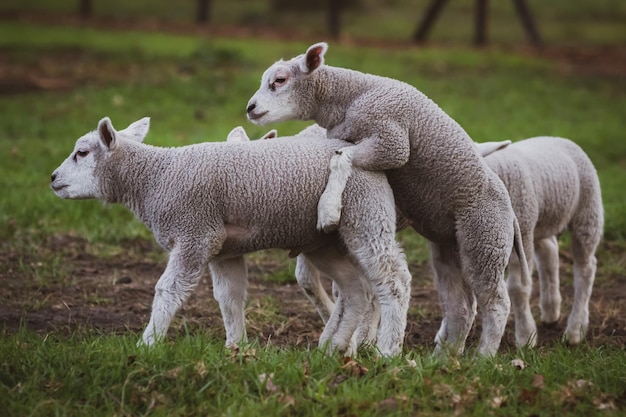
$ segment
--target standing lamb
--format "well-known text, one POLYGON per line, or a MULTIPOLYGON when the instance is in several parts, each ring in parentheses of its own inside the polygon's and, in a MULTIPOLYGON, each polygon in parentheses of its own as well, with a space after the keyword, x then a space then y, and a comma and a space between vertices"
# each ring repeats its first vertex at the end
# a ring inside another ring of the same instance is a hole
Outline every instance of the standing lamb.
MULTIPOLYGON (((343 208, 349 213, 339 226, 338 233, 327 235, 316 231, 315 214, 317 203, 327 181, 326 164, 333 153, 345 144, 340 141, 316 140, 309 138, 285 138, 249 143, 205 143, 175 148, 160 148, 141 143, 149 129, 149 118, 141 119, 120 132, 114 129, 108 117, 99 122, 97 130, 78 139, 72 153, 51 176, 51 187, 59 197, 71 199, 96 198, 108 203, 121 203, 131 210, 153 233, 156 241, 170 253, 167 266, 157 284, 150 321, 142 336, 142 343, 149 345, 164 337, 175 313, 196 286, 206 265, 210 268, 216 298, 220 305, 226 330, 226 344, 230 345, 245 340, 244 307, 246 298, 247 276, 243 255, 260 249, 281 248, 304 254, 308 262, 335 279, 342 295, 320 338, 320 344, 331 350, 349 351, 353 335, 372 300, 368 297, 372 285, 387 289, 387 295, 397 307, 396 322, 388 324, 397 328, 406 325, 405 301, 395 290, 409 288, 411 279, 404 255, 395 241, 395 210, 392 192, 383 174, 357 171, 349 184, 343 208), (365 199, 374 192, 374 201, 365 199)), ((398 353, 403 341, 397 338, 379 347, 384 354, 398 353)))
MULTIPOLYGON (((318 43, 309 47, 305 54, 286 61, 276 62, 263 73, 260 88, 248 102, 247 113, 249 120, 259 125, 294 119, 313 120, 326 129, 328 138, 338 138, 356 145, 340 148, 330 161, 329 181, 318 205, 318 229, 328 230, 334 227, 341 217, 341 198, 354 167, 370 171, 385 171, 399 209, 415 229, 431 242, 431 254, 444 315, 444 331, 437 335, 437 351, 447 345, 458 352, 462 351, 476 313, 475 294, 482 314, 483 330, 478 352, 484 355, 494 355, 499 346, 510 309, 510 302, 504 282, 504 272, 514 245, 525 260, 519 230, 506 189, 498 177, 489 169, 465 131, 437 105, 417 89, 400 81, 323 64, 328 44, 318 43)), ((382 321, 388 318, 388 300, 379 296, 382 321)), ((522 262, 522 280, 529 280, 526 263, 522 262)), ((530 338, 526 336, 516 341, 523 344, 530 338)))
MULTIPOLYGON (((595 251, 602 235, 603 223, 603 210, 599 180, 592 162, 580 147, 568 139, 552 137, 536 137, 517 142, 510 146, 511 141, 477 143, 478 150, 486 159, 487 164, 498 174, 507 187, 515 213, 519 221, 527 262, 532 272, 533 257, 539 266, 541 321, 550 325, 560 319, 561 297, 559 287, 559 263, 557 235, 567 229, 571 235, 574 266, 574 301, 565 332, 565 339, 572 344, 578 344, 585 336, 589 322, 589 303, 596 270, 595 251)), ((529 301, 532 282, 526 287, 511 287, 509 293, 515 317, 516 334, 529 336, 528 345, 535 346, 537 326, 531 314, 529 301)), ((295 268, 299 285, 318 298, 313 301, 325 323, 334 306, 324 289, 319 272, 295 268)), ((519 259, 514 253, 509 262, 509 275, 519 275, 519 259)), ((513 277, 508 282, 519 282, 519 277, 513 277)))
MULTIPOLYGON (((486 156, 486 161, 490 168, 497 173, 508 189, 514 210, 520 225, 527 263, 532 272, 533 253, 537 263, 540 287, 541 320, 545 323, 555 323, 560 317, 561 296, 559 289, 559 261, 557 235, 567 229, 570 233, 574 271, 574 300, 565 332, 565 339, 572 344, 577 344, 584 338, 589 324, 589 303, 596 270, 595 251, 601 239, 603 228, 603 210, 600 185, 596 171, 590 159, 578 145, 567 139, 555 137, 536 137, 516 142, 503 149, 486 156)), ((515 314, 516 333, 526 335, 536 331, 536 325, 530 310, 529 300, 532 282, 526 286, 508 288, 515 314)), ((519 262, 518 256, 512 255, 509 271, 509 282, 519 282, 518 278, 512 278, 520 269, 514 266, 519 262)), ((481 151, 489 148, 489 144, 478 144, 481 151)))

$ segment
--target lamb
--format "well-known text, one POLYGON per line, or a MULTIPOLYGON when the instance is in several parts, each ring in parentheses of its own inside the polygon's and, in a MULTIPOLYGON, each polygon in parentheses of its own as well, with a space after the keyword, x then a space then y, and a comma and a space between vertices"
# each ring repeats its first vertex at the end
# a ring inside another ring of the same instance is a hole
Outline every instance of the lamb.
MULTIPOLYGON (((565 340, 571 344, 578 344, 585 336, 589 323, 589 302, 595 277, 596 264, 595 251, 602 235, 603 223, 603 211, 599 179, 592 163, 583 150, 571 140, 554 137, 536 137, 519 141, 512 145, 510 141, 477 143, 478 150, 486 159, 487 164, 498 174, 508 189, 514 210, 519 222, 527 262, 531 272, 533 265, 533 255, 537 263, 540 288, 541 321, 551 325, 560 319, 561 297, 559 287, 559 263, 557 235, 567 229, 571 234, 574 265, 574 301, 565 332, 565 340)), ((536 345, 536 325, 530 310, 529 297, 531 290, 530 286, 521 293, 511 292, 512 307, 515 312, 516 333, 532 335, 528 345, 536 345)), ((326 310, 319 314, 325 322, 334 306, 321 284, 319 273, 295 268, 298 284, 319 298, 313 302, 326 310)), ((509 261, 509 275, 519 274, 518 259, 514 254, 509 261)), ((509 278, 509 282, 517 282, 520 278, 509 278)))
MULTIPOLYGON (((204 143, 175 148, 160 148, 141 143, 149 130, 149 118, 144 118, 117 132, 106 116, 100 121, 96 130, 78 139, 73 151, 51 176, 51 187, 58 197, 69 199, 95 198, 108 203, 121 203, 132 211, 153 233, 158 244, 170 253, 167 266, 156 285, 151 317, 139 343, 151 345, 164 337, 175 313, 198 283, 204 268, 208 263, 214 286, 214 295, 220 306, 226 331, 226 344, 230 346, 246 340, 244 317, 247 277, 243 254, 267 248, 284 248, 304 255, 309 263, 335 279, 342 295, 320 338, 320 345, 349 354, 353 335, 372 300, 367 298, 373 285, 387 290, 387 296, 397 304, 396 327, 406 324, 405 300, 396 296, 394 289, 409 287, 411 278, 404 255, 395 240, 395 209, 391 190, 383 174, 356 171, 354 177, 348 184, 344 207, 346 215, 335 234, 324 234, 316 231, 315 214, 317 202, 327 180, 324 168, 333 153, 344 145, 341 141, 313 140, 309 138, 282 138, 251 143, 204 143), (366 193, 375 195, 374 202, 364 199, 366 193)), ((380 347, 383 354, 397 353, 397 344, 403 342, 397 338, 380 347)))
MULTIPOLYGON (((246 108, 248 120, 259 125, 294 119, 313 120, 327 131, 328 138, 338 138, 350 143, 332 156, 328 183, 318 205, 318 229, 331 230, 346 213, 341 214, 341 197, 355 167, 370 171, 384 171, 393 190, 397 206, 415 230, 430 240, 432 261, 444 316, 443 324, 436 338, 438 353, 449 347, 453 351, 462 352, 476 313, 475 295, 482 314, 483 331, 478 349, 480 355, 494 355, 499 347, 510 309, 510 301, 504 281, 504 272, 513 248, 520 253, 522 282, 510 282, 508 287, 522 290, 529 279, 518 225, 504 184, 488 167, 465 131, 437 105, 417 89, 400 81, 324 64, 324 56, 328 47, 326 43, 317 43, 309 47, 306 53, 287 61, 278 61, 264 72, 259 90, 251 97, 246 108)), ((382 320, 389 316, 387 300, 379 296, 382 320)), ((518 335, 517 342, 524 345, 532 335, 518 335)))
MULTIPOLYGON (((485 156, 487 164, 502 180, 508 189, 514 210, 520 225, 526 260, 532 272, 533 256, 537 264, 540 287, 541 322, 552 324, 560 319, 561 296, 559 289, 559 260, 557 235, 567 229, 570 233, 574 272, 574 301, 565 331, 565 340, 571 344, 578 344, 585 336, 589 323, 589 303, 596 270, 595 252, 603 233, 603 210, 600 185, 596 170, 586 153, 576 144, 570 140, 557 137, 535 137, 516 142, 503 149, 485 156)), ((536 325, 531 312, 528 298, 530 294, 532 282, 522 291, 511 291, 512 305, 515 311, 516 331, 522 334, 536 333, 536 325)), ((509 282, 520 281, 510 276, 520 273, 515 266, 519 261, 514 254, 509 269, 509 282)), ((490 145, 479 144, 479 149, 488 149, 490 145)))

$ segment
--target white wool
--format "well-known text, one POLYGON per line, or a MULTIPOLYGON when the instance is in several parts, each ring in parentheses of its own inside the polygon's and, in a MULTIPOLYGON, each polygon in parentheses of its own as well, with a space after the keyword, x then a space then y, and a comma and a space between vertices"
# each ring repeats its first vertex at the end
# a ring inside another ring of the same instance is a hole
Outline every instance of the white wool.
POLYGON ((197 284, 205 267, 209 266, 214 286, 214 294, 220 305, 226 330, 226 344, 231 345, 246 339, 244 319, 247 279, 243 254, 263 249, 282 248, 301 254, 319 270, 335 278, 346 298, 347 308, 343 309, 343 300, 338 301, 339 309, 330 317, 319 343, 327 348, 351 353, 353 336, 372 301, 371 286, 389 281, 409 288, 410 277, 404 256, 395 239, 395 209, 391 190, 383 174, 356 171, 348 184, 349 193, 343 201, 344 211, 348 214, 335 233, 327 235, 317 231, 315 221, 317 203, 327 181, 326 164, 336 150, 345 145, 340 141, 315 140, 307 137, 266 140, 249 143, 205 143, 173 148, 156 147, 141 143, 149 129, 149 118, 141 119, 118 133, 108 118, 100 120, 97 130, 78 139, 71 154, 52 175, 51 188, 62 198, 96 198, 108 203, 119 203, 130 209, 153 233, 158 244, 170 253, 167 267, 156 285, 151 317, 141 340, 148 346, 164 336, 174 315, 197 284), (374 196, 374 203, 365 198, 365 194, 374 196))
MULTIPOLYGON (((580 147, 570 140, 556 137, 536 137, 516 142, 503 149, 486 155, 486 162, 498 175, 507 187, 521 230, 525 253, 529 267, 532 271, 533 256, 537 263, 540 286, 541 320, 546 323, 555 323, 560 317, 561 297, 559 287, 559 263, 557 235, 567 229, 571 233, 574 274, 574 299, 565 332, 565 339, 572 344, 578 343, 585 337, 589 322, 589 302, 595 277, 596 265, 595 251, 603 233, 603 210, 600 185, 597 173, 590 159, 580 147)), ((516 332, 527 333, 536 326, 530 310, 529 299, 532 282, 525 286, 508 286, 516 319, 516 332)), ((510 274, 518 274, 518 268, 509 267, 510 274)), ((490 145, 477 144, 481 151, 490 145)), ((509 279, 509 283, 520 282, 516 279, 509 279)), ((516 257, 512 257, 511 263, 517 263, 516 257)))

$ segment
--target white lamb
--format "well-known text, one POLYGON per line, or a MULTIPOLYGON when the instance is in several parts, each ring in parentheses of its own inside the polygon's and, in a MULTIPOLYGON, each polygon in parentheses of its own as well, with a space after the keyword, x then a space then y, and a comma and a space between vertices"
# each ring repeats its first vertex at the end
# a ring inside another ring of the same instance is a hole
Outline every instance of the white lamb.
MULTIPOLYGON (((577 344, 584 338, 589 324, 589 303, 596 270, 595 252, 603 233, 603 209, 599 179, 591 160, 578 145, 567 139, 555 137, 536 137, 516 142, 503 149, 486 155, 486 161, 490 168, 496 172, 508 189, 514 210, 520 225, 526 258, 531 272, 533 257, 537 263, 540 287, 541 320, 545 323, 555 323, 560 317, 561 297, 559 287, 559 260, 557 235, 567 229, 570 233, 574 273, 574 299, 565 332, 565 339, 572 344, 577 344)), ((511 293, 517 333, 526 334, 537 329, 530 310, 529 298, 532 282, 528 282, 528 288, 523 291, 511 293)), ((512 255, 509 282, 519 282, 511 276, 519 273, 517 256, 512 255)), ((484 151, 490 148, 489 144, 478 144, 479 150, 484 151)))
MULTIPOLYGON (((595 251, 602 235, 603 223, 603 210, 599 180, 592 162, 580 147, 568 139, 553 137, 536 137, 517 142, 511 146, 511 141, 477 143, 478 151, 485 157, 488 164, 504 182, 509 192, 514 210, 519 221, 527 262, 532 272, 533 256, 538 265, 541 317, 542 322, 552 324, 560 319, 561 298, 559 286, 559 260, 557 235, 567 229, 571 235, 574 266, 574 300, 565 333, 566 340, 572 344, 578 344, 585 336, 589 322, 589 303, 595 276, 596 264, 595 251)), ((296 268, 296 275, 299 285, 318 299, 313 300, 323 320, 327 320, 334 306, 324 289, 319 271, 296 268)), ((516 333, 533 335, 529 341, 530 346, 536 344, 536 325, 530 310, 529 297, 522 297, 512 292, 512 307, 515 312, 516 333)), ((509 275, 519 274, 518 257, 514 253, 509 262, 509 275)), ((521 295, 530 295, 532 282, 521 295)), ((518 282, 520 278, 509 278, 509 282, 518 282)), ((323 136, 324 132, 316 131, 317 135, 323 136)))
MULTIPOLYGON (((350 342, 371 301, 371 285, 387 289, 387 297, 397 304, 396 327, 406 322, 405 300, 396 295, 396 288, 409 288, 411 279, 404 256, 395 239, 395 210, 392 192, 383 174, 356 171, 344 200, 345 219, 340 223, 338 232, 328 235, 316 231, 315 214, 318 200, 327 181, 326 166, 332 154, 345 145, 340 141, 312 140, 308 138, 285 138, 249 143, 205 143, 175 148, 160 148, 141 143, 149 129, 149 118, 141 119, 120 132, 114 129, 108 117, 99 122, 97 130, 78 139, 71 154, 51 176, 51 187, 59 197, 73 199, 96 198, 108 203, 121 203, 131 210, 153 233, 157 242, 170 253, 167 267, 157 283, 150 321, 142 336, 142 343, 149 345, 164 337, 175 313, 197 284, 205 267, 209 265, 214 287, 214 295, 220 305, 226 330, 226 343, 230 346, 246 339, 244 317, 247 277, 243 254, 267 248, 284 248, 304 255, 309 263, 336 280, 342 295, 320 338, 320 343, 329 349, 350 352, 350 342), (372 201, 363 197, 374 193, 372 201)), ((399 347, 382 345, 382 354, 396 354, 399 347)))
MULTIPOLYGON (((437 352, 446 345, 461 353, 476 313, 475 294, 483 316, 483 329, 478 353, 492 356, 498 349, 510 309, 510 301, 504 281, 504 272, 514 245, 524 258, 519 229, 506 189, 495 173, 490 170, 465 131, 437 105, 414 87, 399 81, 346 69, 324 65, 325 42, 310 46, 305 54, 287 61, 276 62, 263 73, 260 88, 249 101, 247 108, 248 119, 259 125, 292 119, 313 120, 326 129, 328 138, 338 138, 355 144, 340 149, 331 159, 329 181, 318 205, 318 229, 330 230, 341 218, 341 197, 354 167, 374 171, 385 171, 399 209, 414 228, 431 242, 431 254, 444 315, 443 326, 437 336, 437 352)), ((379 296, 382 320, 388 317, 387 300, 379 296)), ((516 291, 524 291, 527 286, 525 282, 509 283, 516 291)), ((522 281, 529 281, 527 266, 523 261, 522 281)), ((524 344, 531 338, 531 334, 518 337, 518 343, 524 344)))

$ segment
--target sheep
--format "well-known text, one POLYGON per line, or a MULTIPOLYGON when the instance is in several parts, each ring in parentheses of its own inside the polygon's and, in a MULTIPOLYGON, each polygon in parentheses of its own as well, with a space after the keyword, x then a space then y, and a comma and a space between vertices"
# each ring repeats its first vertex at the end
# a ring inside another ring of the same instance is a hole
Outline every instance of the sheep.
MULTIPOLYGON (((574 272, 574 300, 565 331, 565 340, 571 344, 579 344, 585 336, 589 323, 589 303, 596 270, 595 252, 603 232, 603 209, 599 179, 591 160, 579 146, 570 140, 557 137, 535 137, 516 142, 486 156, 487 165, 501 178, 509 192, 514 211, 520 224, 526 259, 531 272, 533 267, 533 255, 537 265, 540 287, 541 322, 553 324, 560 319, 561 296, 559 289, 559 260, 557 235, 567 229, 570 233, 574 272)), ((515 314, 516 332, 526 334, 537 329, 530 309, 529 300, 532 282, 521 291, 511 291, 512 303, 515 314)), ((514 266, 519 260, 512 255, 509 276, 517 274, 519 269, 514 266)), ((490 145, 478 144, 480 150, 489 149, 490 145)), ((509 282, 519 281, 510 277, 509 282)))
MULTIPOLYGON (((430 240, 432 262, 444 316, 443 325, 436 337, 436 352, 463 352, 466 339, 476 314, 475 295, 482 314, 483 329, 478 349, 479 355, 494 356, 499 346, 510 310, 510 301, 504 281, 504 272, 513 248, 525 259, 518 225, 504 184, 488 167, 465 131, 437 105, 417 89, 400 81, 323 64, 328 45, 322 42, 310 46, 304 54, 286 61, 278 61, 263 73, 260 87, 249 100, 246 109, 248 119, 258 125, 295 119, 312 120, 327 130, 327 137, 342 139, 348 143, 331 157, 329 180, 318 204, 318 230, 332 230, 341 217, 341 198, 354 167, 370 171, 384 171, 393 190, 397 206, 415 230, 430 240)), ((509 287, 522 288, 529 281, 527 263, 522 262, 521 282, 509 283, 509 287)), ((387 300, 379 296, 382 321, 388 316, 387 300)), ((522 335, 516 339, 519 344, 526 344, 532 335, 522 335)))
MULTIPOLYGON (((167 265, 156 285, 151 316, 139 344, 151 345, 165 336, 173 316, 198 283, 204 268, 208 264, 213 282, 215 297, 220 305, 226 332, 226 345, 231 346, 246 340, 244 317, 247 277, 243 254, 267 248, 283 248, 306 256, 307 262, 335 279, 342 295, 318 342, 330 351, 343 351, 350 354, 352 337, 371 300, 367 298, 372 285, 392 289, 410 286, 410 276, 404 255, 395 239, 395 210, 392 192, 383 174, 357 171, 348 185, 349 192, 344 200, 344 210, 350 214, 340 223, 338 233, 326 234, 316 231, 315 214, 317 202, 327 180, 324 168, 333 153, 344 145, 341 141, 313 140, 309 138, 282 138, 251 143, 204 143, 174 148, 161 148, 141 143, 149 130, 149 118, 144 118, 117 132, 106 116, 98 124, 96 131, 88 133, 77 140, 73 151, 51 176, 51 187, 57 196, 67 199, 95 198, 107 203, 119 203, 127 207, 152 231, 157 243, 169 253, 167 265), (363 198, 366 193, 375 195, 374 202, 363 198)), ((404 300, 398 299, 397 327, 406 326, 406 311, 402 310, 404 300)), ((383 354, 396 353, 403 340, 395 338, 394 345, 379 346, 383 354)))
MULTIPOLYGON (((540 288, 541 321, 551 325, 560 319, 561 297, 559 287, 559 263, 557 235, 567 229, 571 233, 574 268, 574 301, 565 332, 565 340, 571 344, 578 344, 585 336, 589 323, 589 302, 595 277, 596 264, 595 251, 602 235, 603 225, 603 210, 599 180, 594 166, 583 150, 571 140, 555 137, 535 137, 519 141, 510 147, 511 141, 477 143, 478 150, 489 166, 503 181, 509 193, 516 216, 519 222, 529 271, 533 270, 533 255, 537 263, 540 288)), ((529 301, 532 280, 522 293, 511 291, 512 307, 514 311, 516 332, 525 335, 530 334, 529 346, 536 345, 536 324, 531 313, 529 301)), ((319 299, 314 301, 323 320, 327 320, 334 306, 321 284, 319 272, 296 268, 298 284, 319 299)), ((509 261, 509 274, 519 274, 518 260, 515 254, 509 261)), ((509 282, 517 282, 519 278, 509 278, 509 282)))

